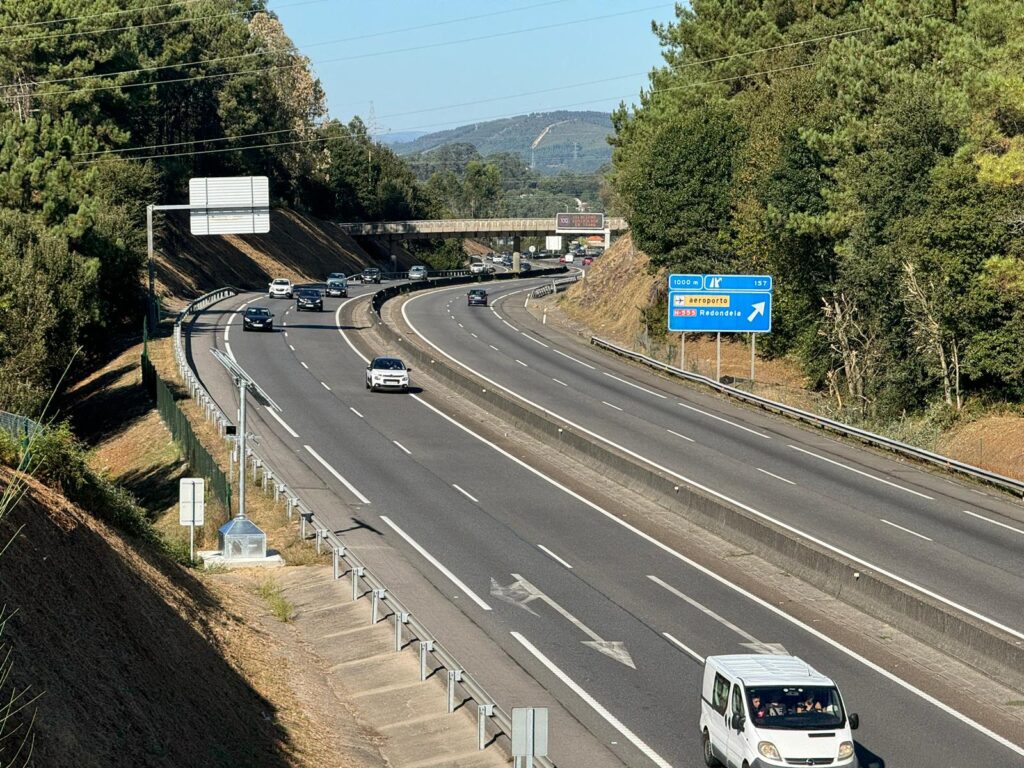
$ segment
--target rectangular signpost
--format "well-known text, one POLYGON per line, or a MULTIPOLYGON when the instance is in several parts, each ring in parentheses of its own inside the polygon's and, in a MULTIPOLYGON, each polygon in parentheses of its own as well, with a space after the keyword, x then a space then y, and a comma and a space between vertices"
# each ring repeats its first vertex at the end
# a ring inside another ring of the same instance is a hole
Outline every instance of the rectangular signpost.
POLYGON ((716 366, 716 380, 720 380, 721 358, 720 333, 751 333, 751 380, 754 378, 754 340, 757 333, 771 332, 771 309, 773 286, 772 276, 762 275, 719 275, 671 274, 668 283, 668 331, 681 333, 680 368, 685 367, 685 332, 716 332, 717 361, 716 366))
POLYGON ((194 532, 197 525, 202 526, 204 522, 205 510, 205 482, 203 478, 182 478, 179 482, 179 524, 190 526, 190 560, 194 560, 194 532))

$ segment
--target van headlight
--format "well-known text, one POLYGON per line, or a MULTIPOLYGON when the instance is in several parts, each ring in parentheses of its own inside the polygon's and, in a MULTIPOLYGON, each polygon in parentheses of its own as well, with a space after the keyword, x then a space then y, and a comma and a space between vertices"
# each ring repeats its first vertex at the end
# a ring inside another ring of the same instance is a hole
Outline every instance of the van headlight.
POLYGON ((762 741, 758 743, 758 752, 764 757, 775 760, 782 760, 781 756, 775 745, 772 742, 762 741))
POLYGON ((854 746, 852 741, 845 741, 840 744, 838 754, 838 759, 843 760, 851 757, 854 753, 854 746))

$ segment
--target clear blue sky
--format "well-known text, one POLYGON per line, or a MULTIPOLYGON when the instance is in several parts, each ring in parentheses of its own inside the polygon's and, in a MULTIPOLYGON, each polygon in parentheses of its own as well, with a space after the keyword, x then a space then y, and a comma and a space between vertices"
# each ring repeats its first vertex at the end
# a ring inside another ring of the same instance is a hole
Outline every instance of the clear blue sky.
POLYGON ((346 121, 356 114, 367 120, 372 102, 380 132, 415 130, 430 132, 503 116, 558 109, 611 111, 621 100, 634 103, 650 69, 662 63, 659 48, 650 28, 651 20, 662 22, 674 19, 674 3, 640 0, 269 0, 268 7, 279 15, 289 36, 310 59, 326 93, 331 117, 346 121))

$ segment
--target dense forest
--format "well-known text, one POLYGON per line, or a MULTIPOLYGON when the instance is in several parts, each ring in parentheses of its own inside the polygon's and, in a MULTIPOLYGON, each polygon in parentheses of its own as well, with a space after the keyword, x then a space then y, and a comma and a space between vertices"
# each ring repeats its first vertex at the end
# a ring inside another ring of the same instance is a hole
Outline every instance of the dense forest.
POLYGON ((188 177, 255 174, 270 176, 274 203, 294 206, 326 218, 365 219, 437 215, 442 211, 417 181, 411 169, 391 151, 373 142, 359 119, 345 125, 326 118, 322 88, 274 15, 266 12, 263 0, 198 0, 186 3, 144 3, 139 0, 8 0, 0 3, 0 409, 34 414, 70 363, 86 365, 113 333, 140 330, 143 311, 140 275, 145 255, 145 205, 186 200, 188 177))
POLYGON ((616 111, 612 180, 616 205, 629 217, 635 243, 651 256, 652 268, 684 272, 751 272, 775 275, 774 331, 757 346, 773 355, 796 355, 812 381, 852 414, 883 417, 930 406, 955 415, 970 400, 1024 400, 1024 4, 1016 0, 694 0, 677 6, 675 22, 654 27, 666 63, 654 71, 637 107, 616 111))

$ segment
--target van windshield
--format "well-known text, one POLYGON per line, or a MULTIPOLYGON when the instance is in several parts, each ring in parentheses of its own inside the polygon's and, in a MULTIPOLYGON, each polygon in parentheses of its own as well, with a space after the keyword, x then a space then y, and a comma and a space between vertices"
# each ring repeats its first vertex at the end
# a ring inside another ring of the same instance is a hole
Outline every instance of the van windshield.
POLYGON ((846 721, 841 699, 836 688, 821 686, 780 686, 776 687, 752 687, 747 689, 747 701, 752 722, 757 728, 815 730, 842 727, 846 721))

